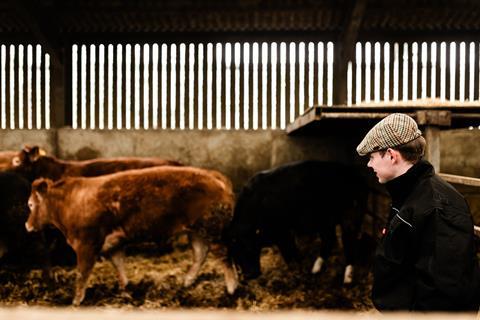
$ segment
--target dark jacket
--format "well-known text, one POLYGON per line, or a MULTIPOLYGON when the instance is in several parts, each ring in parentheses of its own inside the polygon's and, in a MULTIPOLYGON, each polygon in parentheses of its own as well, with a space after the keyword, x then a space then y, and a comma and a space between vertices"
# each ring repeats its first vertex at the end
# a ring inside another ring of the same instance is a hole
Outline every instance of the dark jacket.
POLYGON ((381 240, 376 251, 374 267, 374 279, 372 297, 375 306, 380 310, 392 310, 459 311, 478 310, 479 302, 480 273, 475 248, 472 218, 466 200, 449 184, 436 175, 431 164, 425 161, 419 161, 403 175, 388 182, 386 186, 392 198, 391 212, 381 240))

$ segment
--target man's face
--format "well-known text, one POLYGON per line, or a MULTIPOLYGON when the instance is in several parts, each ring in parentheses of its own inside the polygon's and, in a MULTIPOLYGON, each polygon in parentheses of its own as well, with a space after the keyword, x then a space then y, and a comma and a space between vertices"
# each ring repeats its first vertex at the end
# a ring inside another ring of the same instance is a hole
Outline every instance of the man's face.
POLYGON ((370 154, 369 159, 367 166, 373 169, 379 181, 379 183, 383 184, 395 178, 394 162, 392 158, 391 149, 386 150, 388 151, 382 152, 378 151, 370 154))

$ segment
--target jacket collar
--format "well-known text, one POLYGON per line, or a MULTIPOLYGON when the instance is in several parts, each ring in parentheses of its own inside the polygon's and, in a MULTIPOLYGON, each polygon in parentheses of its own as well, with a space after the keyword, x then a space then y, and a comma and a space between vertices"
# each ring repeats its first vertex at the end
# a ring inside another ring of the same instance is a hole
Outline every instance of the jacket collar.
POLYGON ((422 160, 413 165, 409 170, 402 175, 386 183, 385 185, 392 198, 392 206, 398 209, 402 207, 404 203, 408 196, 409 196, 420 179, 425 176, 433 176, 435 172, 433 167, 428 161, 422 160))

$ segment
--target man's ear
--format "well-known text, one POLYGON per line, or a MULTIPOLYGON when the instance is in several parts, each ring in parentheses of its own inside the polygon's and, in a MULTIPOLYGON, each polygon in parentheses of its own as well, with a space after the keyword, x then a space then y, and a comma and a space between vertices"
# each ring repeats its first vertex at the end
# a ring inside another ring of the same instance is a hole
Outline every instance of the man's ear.
POLYGON ((392 163, 396 163, 401 159, 401 155, 399 151, 391 148, 388 148, 387 151, 387 156, 389 156, 392 163))

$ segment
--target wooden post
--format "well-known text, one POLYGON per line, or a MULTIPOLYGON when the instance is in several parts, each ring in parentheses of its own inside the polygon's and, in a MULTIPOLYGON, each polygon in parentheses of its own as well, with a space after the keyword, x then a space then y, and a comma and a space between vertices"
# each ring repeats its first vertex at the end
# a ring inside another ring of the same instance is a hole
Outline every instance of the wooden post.
POLYGON ((425 159, 429 161, 433 166, 436 172, 440 172, 440 127, 428 125, 424 129, 424 136, 427 142, 425 153, 425 159))
POLYGON ((451 124, 451 111, 443 110, 420 110, 415 113, 417 124, 424 127, 424 131, 423 133, 427 143, 425 153, 425 159, 429 161, 434 167, 436 172, 440 172, 440 127, 449 127, 451 124))
POLYGON ((367 0, 359 0, 357 1, 351 2, 351 9, 347 19, 344 24, 343 31, 340 35, 336 44, 335 50, 334 65, 334 105, 347 105, 347 71, 348 61, 354 59, 355 55, 355 45, 358 33, 364 14, 367 2, 367 0))
POLYGON ((51 113, 52 127, 56 128, 60 128, 66 125, 66 119, 65 115, 66 105, 65 93, 66 75, 64 64, 62 64, 56 59, 52 59, 51 80, 51 113))

